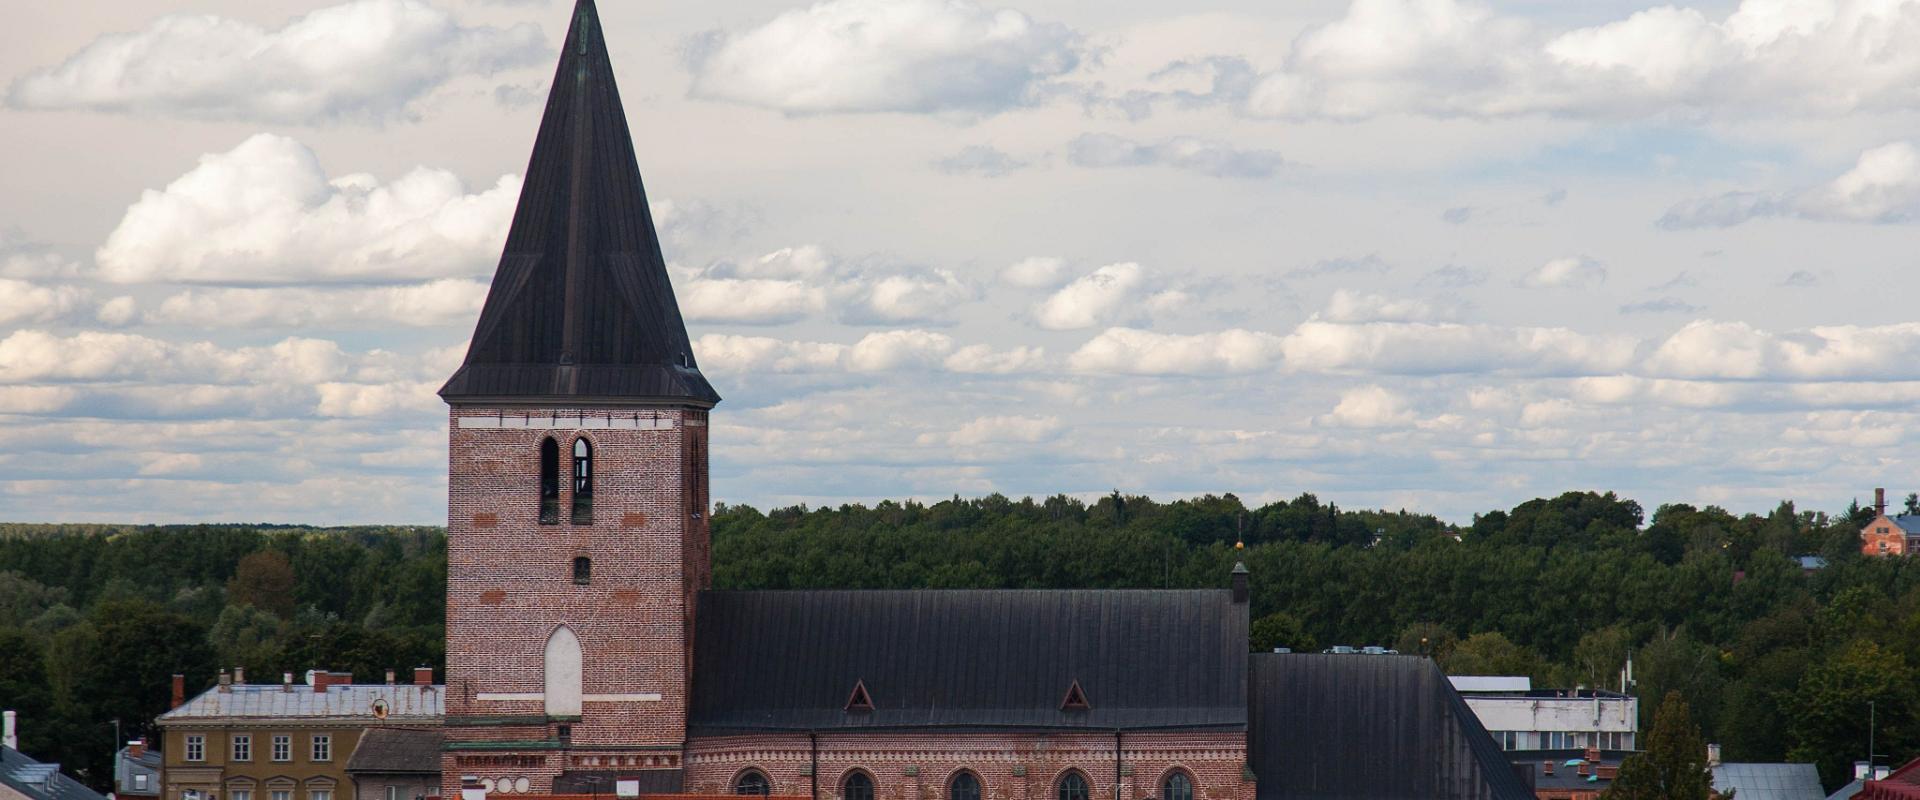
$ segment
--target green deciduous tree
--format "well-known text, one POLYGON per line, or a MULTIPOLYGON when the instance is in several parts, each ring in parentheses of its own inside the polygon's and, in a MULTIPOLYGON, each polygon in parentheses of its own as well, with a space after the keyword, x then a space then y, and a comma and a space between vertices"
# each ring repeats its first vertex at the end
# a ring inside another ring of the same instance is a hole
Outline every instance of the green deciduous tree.
POLYGON ((1276 648, 1289 648, 1295 652, 1310 652, 1318 649, 1318 644, 1312 635, 1305 630, 1304 626, 1298 618, 1285 612, 1275 612, 1250 623, 1249 645, 1252 652, 1269 652, 1276 648))

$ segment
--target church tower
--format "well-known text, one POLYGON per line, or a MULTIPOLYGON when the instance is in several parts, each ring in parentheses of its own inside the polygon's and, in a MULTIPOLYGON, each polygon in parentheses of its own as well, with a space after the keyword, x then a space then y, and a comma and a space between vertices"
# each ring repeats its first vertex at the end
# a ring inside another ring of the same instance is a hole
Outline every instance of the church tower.
POLYGON ((680 791, 697 593, 708 585, 707 416, 719 397, 698 370, 666 270, 593 0, 576 5, 504 251, 463 364, 439 392, 450 407, 445 796, 581 793, 620 794, 680 791))

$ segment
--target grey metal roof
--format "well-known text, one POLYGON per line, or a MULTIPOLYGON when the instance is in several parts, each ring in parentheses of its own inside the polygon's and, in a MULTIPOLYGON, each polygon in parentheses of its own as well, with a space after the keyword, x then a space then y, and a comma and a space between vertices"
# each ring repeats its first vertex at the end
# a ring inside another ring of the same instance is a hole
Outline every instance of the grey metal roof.
POLYGON ((606 401, 661 400, 710 405, 721 399, 698 370, 667 272, 593 0, 579 0, 566 38, 506 245, 464 362, 439 393, 450 402, 571 400, 606 401))
POLYGON ((330 686, 325 692, 317 692, 309 685, 295 685, 287 692, 278 684, 243 684, 233 686, 230 694, 211 689, 159 717, 160 723, 231 718, 358 718, 377 719, 374 709, 376 701, 384 701, 390 721, 437 722, 444 714, 444 691, 442 686, 363 684, 330 686))
POLYGON ((967 728, 1242 728, 1246 723, 1247 606, 1233 602, 1227 590, 1171 591, 1088 590, 771 591, 703 593, 698 611, 690 725, 696 732, 914 727, 967 728), (1090 703, 1087 711, 1062 711, 1062 702, 1076 680, 1090 703), (864 684, 874 705, 871 711, 846 710, 856 684, 864 684))
POLYGON ((1530 800, 1534 795, 1439 669, 1428 659, 1413 655, 1252 654, 1251 658, 1249 754, 1259 800, 1397 798, 1408 800, 1436 798, 1483 800, 1530 800))
POLYGON ((1849 800, 1864 790, 1865 779, 1856 779, 1827 796, 1826 800, 1849 800))
POLYGON ((1920 515, 1901 514, 1903 515, 1893 515, 1889 518, 1907 534, 1920 534, 1920 515))
POLYGON ((1713 768, 1713 788, 1722 792, 1733 788, 1737 800, 1823 800, 1827 796, 1821 784, 1816 766, 1809 763, 1724 763, 1713 768))
POLYGON ((43 764, 9 747, 0 746, 0 785, 33 800, 106 800, 103 796, 86 787, 78 781, 60 772, 58 764, 43 764))
POLYGON ((444 736, 440 729, 376 727, 368 729, 361 737, 346 765, 346 770, 350 773, 438 773, 442 770, 441 751, 444 736))

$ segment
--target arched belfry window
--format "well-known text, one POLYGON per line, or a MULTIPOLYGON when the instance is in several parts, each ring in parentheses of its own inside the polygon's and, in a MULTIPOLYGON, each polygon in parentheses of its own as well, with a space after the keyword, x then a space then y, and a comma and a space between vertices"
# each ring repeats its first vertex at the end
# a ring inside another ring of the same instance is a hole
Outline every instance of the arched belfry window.
POLYGON ((1161 800, 1193 800, 1193 787, 1191 779, 1185 772, 1175 771, 1168 775, 1163 782, 1161 800))
POLYGON ((1060 781, 1057 792, 1057 800, 1089 800, 1089 788, 1085 777, 1076 771, 1070 771, 1060 781))
POLYGON ((561 626, 551 634, 545 649, 544 672, 544 695, 545 713, 550 716, 578 716, 582 714, 583 688, 583 659, 581 645, 576 635, 569 627, 561 626))
POLYGON ((755 769, 749 769, 738 776, 735 781, 733 793, 737 795, 769 797, 771 787, 768 779, 765 774, 755 769))
POLYGON ((961 770, 953 776, 949 787, 948 800, 981 800, 981 786, 978 777, 969 770, 961 770))
POLYGON ((847 775, 843 784, 842 800, 874 800, 874 785, 871 777, 867 772, 856 770, 847 775))
POLYGON ((584 436, 575 440, 573 448, 573 497, 571 519, 572 523, 577 525, 592 524, 593 472, 593 460, 592 445, 584 436))
POLYGON ((560 495, 559 486, 559 449, 555 440, 549 437, 543 440, 540 447, 540 501, 539 524, 558 524, 560 495))

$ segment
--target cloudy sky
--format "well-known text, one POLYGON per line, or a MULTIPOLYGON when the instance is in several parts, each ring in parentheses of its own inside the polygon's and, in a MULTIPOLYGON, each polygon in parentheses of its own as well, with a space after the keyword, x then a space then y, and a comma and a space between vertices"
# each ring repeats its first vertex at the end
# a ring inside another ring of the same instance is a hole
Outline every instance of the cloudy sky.
MULTIPOLYGON (((1920 286, 1920 1, 1752 0, 1672 6, 1614 0, 1220 0, 1175 4, 1134 0, 603 1, 603 20, 669 261, 703 368, 726 399, 715 415, 714 498, 756 504, 1123 491, 1169 497, 1228 491, 1259 501, 1311 491, 1345 505, 1421 509, 1453 519, 1567 489, 1614 489, 1641 500, 1836 509, 1878 485, 1919 490, 1920 327, 1908 301, 1920 286)), ((460 359, 505 234, 570 4, 562 0, 94 0, 15 4, 0 51, 0 520, 435 522, 444 520, 445 410, 433 393, 460 359)))

